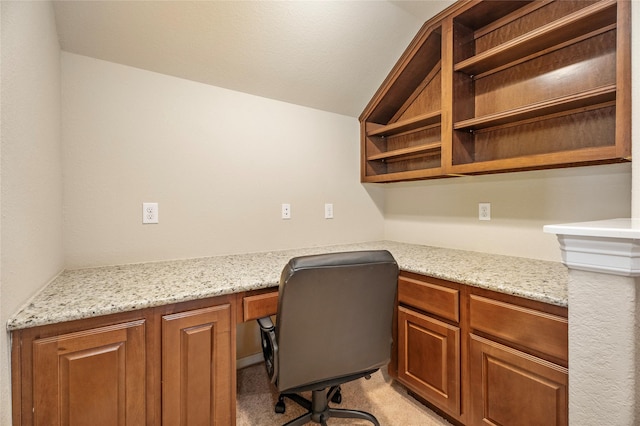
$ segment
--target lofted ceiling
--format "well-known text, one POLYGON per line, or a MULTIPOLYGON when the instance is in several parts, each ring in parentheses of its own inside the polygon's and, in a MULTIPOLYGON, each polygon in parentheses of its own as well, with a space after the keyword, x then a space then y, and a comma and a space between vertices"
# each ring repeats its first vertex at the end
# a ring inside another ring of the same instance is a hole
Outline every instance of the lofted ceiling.
POLYGON ((363 1, 353 0, 331 1, 86 1, 63 1, 53 1, 61 50, 160 73, 261 96, 355 117, 359 115, 424 22, 454 2, 452 1, 363 1))

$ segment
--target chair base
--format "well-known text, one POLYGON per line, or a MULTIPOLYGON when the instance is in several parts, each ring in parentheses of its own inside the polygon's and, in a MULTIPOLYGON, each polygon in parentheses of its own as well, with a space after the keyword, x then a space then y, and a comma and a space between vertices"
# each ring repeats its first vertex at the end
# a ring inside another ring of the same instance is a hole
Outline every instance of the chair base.
POLYGON ((370 421, 376 426, 381 426, 376 418, 371 414, 363 411, 344 409, 331 408, 327 405, 329 400, 339 388, 335 386, 325 393, 325 389, 312 391, 312 400, 310 401, 297 394, 280 394, 279 404, 285 397, 290 399, 309 411, 282 426, 301 426, 311 422, 317 423, 326 426, 326 422, 330 417, 343 418, 356 418, 370 421))

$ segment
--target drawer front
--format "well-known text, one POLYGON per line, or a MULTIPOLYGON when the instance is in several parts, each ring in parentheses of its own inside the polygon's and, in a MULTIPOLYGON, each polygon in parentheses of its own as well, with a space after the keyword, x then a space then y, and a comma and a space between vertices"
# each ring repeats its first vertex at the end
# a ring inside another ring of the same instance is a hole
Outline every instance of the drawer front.
POLYGON ((566 318, 475 295, 470 295, 470 325, 473 330, 481 331, 529 349, 552 356, 564 361, 568 361, 568 322, 566 318))
POLYGON ((421 310, 455 322, 459 322, 459 290, 450 288, 426 281, 418 280, 402 276, 399 278, 398 291, 398 299, 399 303, 411 306, 421 310))
POLYGON ((252 296, 243 297, 243 321, 248 321, 276 314, 278 305, 278 290, 270 292, 252 296))

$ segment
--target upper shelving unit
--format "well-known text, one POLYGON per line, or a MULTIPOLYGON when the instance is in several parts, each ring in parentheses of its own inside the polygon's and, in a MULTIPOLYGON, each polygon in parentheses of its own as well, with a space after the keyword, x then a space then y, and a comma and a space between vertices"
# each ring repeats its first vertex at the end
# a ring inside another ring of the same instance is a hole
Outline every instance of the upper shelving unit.
POLYGON ((630 2, 611 0, 470 0, 458 2, 425 24, 392 70, 361 115, 361 181, 366 182, 385 182, 622 162, 631 160, 631 65, 630 2))
POLYGON ((361 180, 367 182, 384 182, 417 179, 441 175, 441 122, 442 118, 441 105, 442 70, 441 57, 442 36, 440 25, 425 25, 418 34, 390 75, 360 118, 362 137, 362 155, 361 180))

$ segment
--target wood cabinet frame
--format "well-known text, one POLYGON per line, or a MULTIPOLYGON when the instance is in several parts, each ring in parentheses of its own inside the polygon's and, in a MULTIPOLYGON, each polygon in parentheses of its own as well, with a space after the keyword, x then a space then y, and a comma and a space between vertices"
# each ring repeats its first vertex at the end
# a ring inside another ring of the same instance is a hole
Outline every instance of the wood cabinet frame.
MULTIPOLYGON (((452 421, 468 425, 482 424, 482 419, 496 414, 496 410, 511 410, 514 406, 497 406, 485 398, 485 390, 493 381, 481 370, 490 364, 494 367, 511 363, 518 368, 503 370, 493 368, 499 375, 508 370, 522 378, 537 376, 537 394, 543 399, 555 394, 555 417, 560 426, 566 421, 567 369, 567 308, 403 271, 400 275, 399 294, 396 312, 401 312, 394 320, 394 350, 388 372, 409 388, 412 394, 452 421), (438 372, 425 372, 422 366, 412 367, 407 364, 419 358, 420 343, 412 348, 408 341, 407 326, 413 327, 414 336, 426 337, 426 346, 437 345, 441 350, 434 359, 438 372)), ((194 345, 204 345, 208 349, 188 367, 207 369, 214 356, 211 342, 218 338, 228 372, 220 381, 211 380, 226 397, 212 402, 211 393, 203 392, 202 408, 218 403, 216 409, 223 407, 222 421, 234 424, 236 383, 235 368, 235 325, 241 318, 273 313, 277 304, 277 289, 256 291, 174 304, 141 310, 14 331, 12 337, 13 426, 34 424, 34 386, 38 386, 34 377, 35 347, 62 348, 62 352, 68 351, 69 345, 49 346, 68 341, 79 346, 104 348, 99 342, 102 334, 120 333, 115 340, 124 341, 123 333, 132 332, 133 350, 145 352, 130 368, 144 368, 144 395, 138 395, 137 405, 144 401, 143 415, 136 424, 157 425, 162 424, 164 402, 162 395, 163 363, 184 365, 184 357, 194 345)), ((186 394, 174 394, 174 403, 180 405, 186 394)), ((81 354, 90 357, 101 350, 81 354)), ((192 389, 203 385, 198 379, 192 389)), ((114 349, 112 338, 106 346, 114 349)), ((141 382, 134 379, 138 391, 141 382)), ((500 392, 504 389, 498 386, 493 392, 500 392)))
POLYGON ((394 339, 396 355, 389 367, 389 373, 409 389, 411 394, 456 424, 471 425, 495 424, 490 420, 512 420, 502 424, 522 424, 522 407, 528 406, 520 401, 500 402, 509 399, 506 390, 511 389, 512 383, 502 383, 499 378, 510 377, 519 388, 512 390, 515 394, 530 386, 538 404, 549 403, 554 412, 533 413, 550 425, 565 425, 567 421, 568 399, 568 308, 403 271, 400 275, 397 314, 397 334, 394 339), (425 350, 431 350, 433 354, 419 354, 425 350), (415 365, 422 361, 429 363, 424 365, 415 365))
MULTIPOLYGON (((135 369, 143 368, 144 372, 134 371, 132 377, 144 375, 143 395, 137 395, 144 411, 132 422, 128 419, 127 425, 160 425, 163 421, 162 381, 163 345, 169 337, 174 340, 176 333, 162 334, 162 319, 177 319, 175 323, 179 330, 186 322, 195 332, 220 325, 217 333, 208 335, 217 340, 214 344, 217 350, 224 352, 224 364, 216 370, 216 376, 217 395, 222 395, 221 400, 214 395, 217 416, 224 423, 235 424, 236 409, 235 405, 236 379, 235 369, 236 355, 236 295, 228 295, 134 311, 13 331, 11 335, 12 341, 12 408, 14 426, 35 424, 33 409, 41 400, 33 400, 38 393, 35 389, 34 365, 35 359, 34 347, 61 349, 50 346, 59 340, 74 342, 88 341, 87 347, 103 347, 101 333, 135 329, 135 341, 137 345, 131 350, 143 352, 142 356, 137 356, 138 362, 128 367, 135 369)), ((205 340, 201 332, 189 343, 200 344, 205 340)), ((50 418, 47 424, 55 425, 57 420, 50 418)), ((57 354, 49 351, 49 361, 57 354)), ((195 368, 202 364, 200 357, 195 364, 195 368)), ((212 403, 207 397, 206 405, 212 403)), ((173 348, 164 347, 165 352, 173 348)), ((81 355, 92 355, 90 351, 81 355)), ((140 390, 137 384, 136 392, 140 390)), ((62 346, 63 352, 67 350, 62 346)))
MULTIPOLYGON (((123 324, 140 322, 144 324, 144 335, 143 346, 145 363, 144 367, 146 378, 144 397, 145 407, 145 416, 147 424, 155 424, 157 400, 154 396, 153 389, 159 386, 159 378, 154 367, 153 347, 154 343, 152 339, 147 338, 154 333, 153 309, 117 314, 101 317, 42 326, 12 332, 12 409, 14 426, 35 424, 33 408, 35 403, 34 398, 34 342, 93 330, 119 326, 123 324)), ((50 420, 52 425, 55 420, 50 420)))
POLYGON ((631 78, 630 1, 600 0, 594 2, 547 0, 494 2, 483 0, 460 1, 425 23, 361 115, 361 181, 366 182, 385 182, 623 162, 631 160, 631 78))

